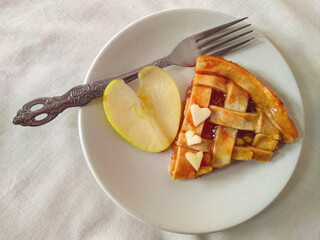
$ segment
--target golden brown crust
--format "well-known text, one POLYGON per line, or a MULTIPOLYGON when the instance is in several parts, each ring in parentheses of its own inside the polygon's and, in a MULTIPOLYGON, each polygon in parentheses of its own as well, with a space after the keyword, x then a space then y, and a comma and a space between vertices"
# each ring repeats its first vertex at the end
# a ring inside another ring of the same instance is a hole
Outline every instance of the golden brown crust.
POLYGON ((205 86, 207 87, 214 88, 221 91, 225 93, 227 93, 227 80, 224 78, 212 75, 207 75, 199 74, 195 73, 193 81, 193 84, 201 86, 205 86))
POLYGON ((190 145, 187 144, 186 135, 184 132, 180 132, 179 136, 178 137, 177 145, 196 150, 204 152, 209 152, 211 150, 212 142, 212 141, 206 139, 202 139, 200 143, 188 146, 190 145))
POLYGON ((211 165, 212 165, 212 158, 211 154, 207 153, 204 153, 203 159, 200 167, 198 171, 196 171, 188 161, 184 155, 188 152, 196 153, 198 151, 180 146, 174 149, 174 151, 175 151, 171 161, 169 171, 172 176, 172 179, 175 180, 190 178, 194 178, 202 175, 212 171, 213 169, 211 165))
POLYGON ((253 131, 255 131, 257 127, 257 123, 259 119, 260 115, 259 113, 246 113, 242 112, 234 111, 228 109, 215 106, 210 106, 211 113, 210 117, 210 121, 216 124, 237 129, 253 131))
POLYGON ((193 104, 199 105, 199 107, 207 107, 210 101, 211 93, 211 89, 206 87, 193 85, 192 92, 189 100, 188 101, 188 105, 183 122, 181 127, 181 131, 184 132, 189 131, 187 130, 193 129, 196 135, 201 135, 202 130, 203 126, 203 123, 196 127, 193 126, 193 122, 192 118, 191 111, 189 111, 189 107, 193 104))
POLYGON ((232 159, 235 160, 240 160, 245 161, 249 160, 264 161, 269 161, 269 160, 273 153, 274 152, 266 150, 250 146, 244 147, 239 146, 235 146, 232 153, 232 159))
MULTIPOLYGON (((237 130, 233 128, 218 126, 216 133, 215 141, 213 149, 213 156, 215 160, 213 166, 214 167, 219 168, 224 166, 230 164, 232 156, 232 150, 233 150, 237 134, 237 130)), ((231 81, 228 85, 228 93, 224 105, 225 109, 231 109, 238 112, 233 113, 238 113, 245 112, 247 107, 248 101, 248 95, 236 84, 231 81)), ((210 122, 212 119, 213 110, 211 111, 210 122)), ((223 125, 222 123, 218 125, 223 125)), ((216 107, 212 106, 210 107, 216 107)))
POLYGON ((212 57, 200 56, 197 61, 196 70, 192 85, 192 90, 188 89, 184 116, 179 134, 174 145, 174 150, 169 169, 170 174, 174 180, 196 177, 212 171, 214 167, 219 168, 229 165, 232 160, 243 160, 269 161, 279 141, 291 142, 298 137, 297 131, 281 101, 277 98, 276 94, 271 91, 258 79, 239 66, 220 57, 212 57), (200 124, 194 124, 191 105, 197 105, 202 108, 210 109, 210 116, 200 124), (200 150, 203 155, 200 168, 196 170, 186 157, 187 151, 196 155, 200 150), (188 145, 187 136, 187 131, 192 131, 201 138, 201 142, 193 145, 188 145))
POLYGON ((213 167, 218 168, 220 168, 226 165, 230 164, 235 141, 237 132, 237 130, 231 128, 220 126, 219 126, 216 133, 215 142, 213 149, 213 156, 214 160, 213 167))
POLYGON ((241 87, 246 90, 251 97, 255 103, 261 106, 261 110, 265 113, 280 130, 283 136, 283 140, 286 142, 291 142, 298 137, 298 132, 294 123, 289 117, 287 112, 283 104, 276 94, 263 84, 259 79, 255 77, 246 70, 236 64, 226 60, 221 57, 200 56, 197 60, 196 67, 196 73, 211 73, 213 72, 234 81, 241 87))
POLYGON ((271 151, 273 151, 276 147, 278 143, 278 141, 271 136, 270 135, 260 134, 256 134, 254 137, 252 144, 253 147, 255 147, 271 151))

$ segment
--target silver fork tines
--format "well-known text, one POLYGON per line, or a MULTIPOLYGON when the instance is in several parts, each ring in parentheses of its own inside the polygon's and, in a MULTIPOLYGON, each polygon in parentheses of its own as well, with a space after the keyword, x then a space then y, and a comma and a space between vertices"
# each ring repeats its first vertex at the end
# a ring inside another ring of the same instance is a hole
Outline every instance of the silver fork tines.
POLYGON ((205 55, 205 54, 210 52, 218 47, 225 45, 225 44, 237 39, 250 33, 254 31, 251 30, 249 31, 248 31, 244 33, 240 34, 236 36, 223 41, 211 46, 204 49, 200 51, 200 54, 205 55))
POLYGON ((252 24, 248 24, 246 25, 238 28, 227 32, 219 35, 215 37, 209 38, 205 38, 207 39, 200 41, 202 42, 197 42, 197 44, 198 48, 202 48, 202 47, 211 43, 224 37, 236 32, 245 28, 251 25, 252 24))
POLYGON ((207 37, 213 34, 214 33, 218 32, 229 27, 238 23, 248 18, 249 17, 246 17, 239 19, 222 25, 208 29, 206 30, 193 35, 190 37, 194 37, 196 40, 197 41, 202 40, 202 39, 207 37))
POLYGON ((246 40, 240 42, 232 45, 223 49, 216 51, 215 52, 210 54, 210 56, 222 56, 234 49, 237 48, 238 48, 243 45, 244 45, 254 39, 254 37, 250 38, 246 40))
POLYGON ((254 39, 254 37, 247 39, 241 38, 253 32, 252 29, 246 32, 242 32, 243 29, 247 28, 252 24, 248 24, 231 29, 228 28, 248 18, 246 17, 218 26, 208 29, 198 33, 192 35, 186 38, 182 41, 174 48, 172 52, 168 57, 170 61, 166 61, 167 65, 164 63, 164 67, 171 65, 177 65, 187 67, 194 66, 196 58, 201 55, 221 56, 221 55, 226 53, 247 43, 254 39), (233 35, 238 31, 239 35, 233 35))

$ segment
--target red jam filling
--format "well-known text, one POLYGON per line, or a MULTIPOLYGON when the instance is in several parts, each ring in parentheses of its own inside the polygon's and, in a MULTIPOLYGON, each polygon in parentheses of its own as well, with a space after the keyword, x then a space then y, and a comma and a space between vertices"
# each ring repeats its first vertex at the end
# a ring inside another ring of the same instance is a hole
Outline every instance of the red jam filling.
POLYGON ((239 130, 237 131, 237 135, 236 139, 239 138, 243 139, 244 140, 244 144, 243 142, 242 146, 246 146, 251 145, 252 142, 255 135, 255 133, 250 131, 243 130, 239 130), (248 139, 252 140, 248 142, 248 139))
MULTIPOLYGON (((202 138, 210 140, 214 140, 215 138, 216 132, 218 125, 212 123, 207 119, 204 124, 201 136, 202 138)), ((209 105, 214 105, 219 107, 223 107, 225 102, 226 94, 220 91, 213 89, 212 88, 212 92, 209 105)))
POLYGON ((242 138, 246 136, 253 137, 254 136, 254 132, 249 131, 245 130, 238 130, 237 133, 237 137, 238 137, 242 138))
POLYGON ((202 138, 210 140, 214 140, 216 132, 218 125, 215 124, 210 122, 209 120, 206 120, 204 124, 201 136, 202 138))
POLYGON ((255 104, 251 98, 252 97, 249 97, 248 104, 246 112, 249 113, 253 113, 257 112, 255 104))
POLYGON ((223 107, 224 105, 225 100, 226 96, 226 94, 220 91, 218 91, 214 89, 212 89, 212 95, 211 93, 210 104, 208 105, 214 105, 219 107, 223 107))

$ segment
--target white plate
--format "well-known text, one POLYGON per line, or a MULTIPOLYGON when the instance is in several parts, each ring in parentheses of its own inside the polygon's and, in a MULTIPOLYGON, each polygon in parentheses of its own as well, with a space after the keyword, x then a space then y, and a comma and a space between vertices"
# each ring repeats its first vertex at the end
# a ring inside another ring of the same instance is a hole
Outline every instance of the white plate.
MULTIPOLYGON (((171 153, 171 149, 161 153, 147 153, 136 148, 119 136, 110 125, 105 117, 101 98, 80 109, 79 124, 81 144, 88 164, 98 183, 114 202, 137 218, 158 228, 170 231, 184 233, 204 233, 222 230, 243 222, 257 214, 273 201, 287 183, 297 163, 302 143, 302 137, 293 144, 288 144, 277 150, 271 161, 266 163, 253 161, 239 163, 197 179, 180 181, 172 181, 168 169, 171 153)), ((96 80, 146 64, 157 58, 167 55, 180 40, 196 32, 233 20, 233 17, 210 10, 196 9, 180 9, 160 12, 141 19, 122 30, 104 46, 93 63, 87 75, 86 83, 96 80)), ((224 57, 242 66, 262 80, 280 97, 297 126, 301 137, 304 129, 303 109, 299 91, 293 75, 284 59, 272 44, 260 34, 256 43, 224 57)), ((193 68, 170 67, 165 69, 176 82, 184 99, 186 87, 190 84, 193 74, 193 68)), ((135 87, 136 81, 129 85, 135 87)))

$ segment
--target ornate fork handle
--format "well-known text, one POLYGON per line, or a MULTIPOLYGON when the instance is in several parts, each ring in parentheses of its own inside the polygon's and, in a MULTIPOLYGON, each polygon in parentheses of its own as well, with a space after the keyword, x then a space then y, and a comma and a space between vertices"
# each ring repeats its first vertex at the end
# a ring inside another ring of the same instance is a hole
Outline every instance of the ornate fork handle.
POLYGON ((152 65, 157 66, 163 68, 174 64, 172 61, 170 54, 168 57, 161 58, 151 63, 144 66, 131 71, 113 76, 109 78, 93 82, 86 84, 79 85, 69 90, 68 92, 61 96, 49 97, 44 97, 33 100, 25 104, 17 113, 12 122, 17 125, 27 126, 31 126, 36 127, 45 124, 49 122, 58 116, 63 111, 68 108, 82 106, 88 104, 91 100, 96 98, 102 96, 105 88, 113 79, 122 78, 127 83, 135 79, 136 79, 138 73, 143 67, 152 65), (32 107, 36 105, 43 105, 41 108, 33 111, 32 107), (41 115, 45 117, 38 120, 37 117, 41 115))

